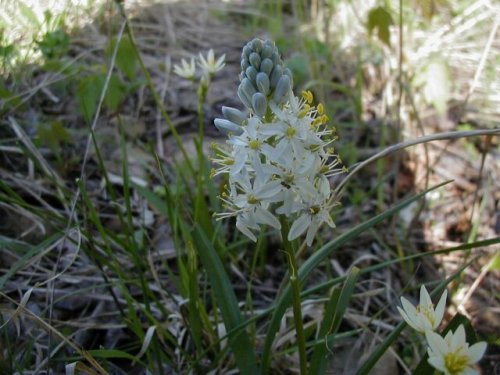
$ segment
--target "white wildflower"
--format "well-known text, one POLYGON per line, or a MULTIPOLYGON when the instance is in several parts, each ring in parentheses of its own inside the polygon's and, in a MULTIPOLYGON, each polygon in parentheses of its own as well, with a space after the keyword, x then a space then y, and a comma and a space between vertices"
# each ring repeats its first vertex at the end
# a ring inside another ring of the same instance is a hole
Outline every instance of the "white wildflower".
POLYGON ((192 57, 189 63, 184 59, 181 60, 181 62, 182 66, 178 65, 174 65, 174 73, 181 77, 182 77, 186 79, 193 80, 195 77, 195 69, 196 71, 195 61, 192 57))
POLYGON ((219 71, 225 66, 225 55, 220 56, 216 61, 215 58, 213 49, 209 49, 206 59, 200 52, 199 56, 199 60, 198 64, 203 72, 203 76, 208 77, 212 76, 219 71))
POLYGON ((442 371, 446 375, 469 375, 480 374, 472 366, 480 360, 486 350, 487 344, 484 342, 479 342, 471 346, 466 341, 464 326, 460 325, 454 333, 452 331, 448 332, 444 339, 438 334, 429 330, 425 333, 429 345, 428 352, 429 357, 428 362, 436 369, 442 371))
POLYGON ((403 318, 412 328, 421 333, 435 330, 440 324, 444 314, 447 295, 446 289, 441 296, 435 310, 430 297, 424 285, 422 285, 420 291, 420 301, 416 308, 406 298, 401 297, 402 308, 398 307, 397 308, 403 318))

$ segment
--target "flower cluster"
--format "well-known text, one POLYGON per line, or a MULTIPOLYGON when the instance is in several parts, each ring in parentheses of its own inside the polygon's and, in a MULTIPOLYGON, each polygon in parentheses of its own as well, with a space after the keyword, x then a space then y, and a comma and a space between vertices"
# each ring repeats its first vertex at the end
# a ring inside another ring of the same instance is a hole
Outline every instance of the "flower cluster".
MULTIPOLYGON (((197 64, 201 68, 202 74, 201 78, 204 80, 209 81, 213 76, 225 66, 225 55, 220 56, 216 61, 215 57, 214 52, 211 48, 205 58, 200 52, 199 57, 197 64)), ((196 68, 195 59, 191 58, 189 63, 184 59, 181 60, 181 65, 174 65, 174 73, 181 77, 186 78, 184 79, 194 80, 196 76, 196 68)))
POLYGON ((314 105, 311 91, 304 92, 299 99, 292 93, 292 74, 285 68, 273 42, 255 39, 243 48, 241 64, 242 70, 238 95, 249 114, 230 107, 222 107, 224 118, 213 121, 218 129, 227 133, 229 149, 215 147, 216 155, 213 160, 219 166, 211 172, 213 176, 224 173, 229 175, 229 183, 222 197, 227 212, 218 214, 218 218, 236 217, 236 227, 249 238, 256 242, 255 231, 259 231, 262 224, 281 229, 280 216, 286 217, 292 224, 287 237, 291 241, 307 231, 306 242, 310 246, 321 224, 326 223, 331 227, 335 226, 329 212, 336 203, 332 201, 329 177, 342 172, 343 168, 337 168, 341 161, 331 145, 336 140, 335 129, 326 125, 328 119, 322 104, 314 105))
POLYGON ((484 353, 487 346, 485 342, 479 342, 471 346, 466 341, 464 325, 460 325, 455 332, 449 331, 444 338, 435 331, 440 324, 443 317, 447 294, 446 289, 443 293, 435 309, 426 288, 422 285, 420 291, 420 303, 415 307, 405 298, 401 296, 401 301, 403 308, 398 307, 398 310, 408 325, 420 333, 425 335, 428 345, 428 361, 433 367, 447 375, 473 375, 478 373, 472 366, 480 360, 484 353))

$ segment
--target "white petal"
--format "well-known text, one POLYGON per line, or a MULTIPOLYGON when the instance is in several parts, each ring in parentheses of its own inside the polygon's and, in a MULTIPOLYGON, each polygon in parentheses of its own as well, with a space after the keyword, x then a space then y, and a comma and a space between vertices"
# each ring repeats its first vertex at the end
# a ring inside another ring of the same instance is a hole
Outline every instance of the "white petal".
POLYGON ((247 226, 244 225, 244 224, 240 218, 239 216, 236 221, 236 227, 245 235, 253 241, 256 242, 257 240, 256 236, 249 230, 247 226))
POLYGON ((422 331, 424 327, 420 327, 420 323, 417 318, 417 313, 416 309, 406 298, 402 297, 401 298, 401 303, 405 312, 407 313, 407 316, 410 322, 412 322, 408 324, 414 329, 418 331, 422 331))
POLYGON ((276 217, 266 210, 260 207, 256 207, 256 221, 260 223, 269 225, 277 229, 281 229, 281 225, 279 221, 276 217))
POLYGON ((432 301, 430 297, 428 292, 423 284, 422 283, 420 290, 420 304, 426 306, 432 306, 432 301))
POLYGON ((291 241, 297 238, 307 229, 311 222, 311 219, 309 215, 304 213, 300 217, 296 219, 292 225, 288 234, 288 240, 291 241))
POLYGON ((312 220, 312 221, 308 229, 306 237, 306 242, 307 246, 311 246, 314 239, 314 237, 316 233, 319 228, 319 224, 316 220, 312 220))
POLYGON ((448 351, 448 346, 443 338, 438 334, 432 331, 429 330, 425 332, 425 334, 426 338, 429 345, 429 349, 433 351, 436 355, 440 356, 444 356, 448 351))
POLYGON ((397 308, 400 314, 406 323, 411 327, 415 329, 413 322, 411 321, 406 313, 403 309, 398 306, 397 308))
POLYGON ((440 324, 442 320, 444 314, 446 303, 447 295, 447 291, 446 288, 440 298, 435 310, 435 323, 433 329, 436 329, 440 324))
POLYGON ((465 332, 464 326, 461 324, 457 329, 454 334, 453 336, 451 348, 458 348, 462 346, 466 341, 465 332))
POLYGON ((258 189, 257 190, 255 194, 258 199, 267 199, 271 198, 280 192, 282 189, 280 181, 271 181, 266 184, 258 189))
POLYGON ((472 364, 477 362, 481 359, 485 352, 487 347, 487 343, 485 342, 478 342, 470 347, 468 351, 468 354, 470 359, 470 363, 472 364))
POLYGON ((445 372, 445 367, 444 362, 442 357, 433 356, 429 356, 428 361, 432 366, 438 370, 445 372))
POLYGON ((479 375, 479 372, 476 370, 470 367, 467 367, 462 371, 460 375, 479 375))

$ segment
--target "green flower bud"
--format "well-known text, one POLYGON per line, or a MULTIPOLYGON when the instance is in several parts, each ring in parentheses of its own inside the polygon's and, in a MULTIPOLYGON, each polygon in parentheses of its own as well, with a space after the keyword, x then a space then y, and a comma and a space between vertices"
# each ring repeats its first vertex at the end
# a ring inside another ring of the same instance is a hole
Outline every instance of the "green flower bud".
POLYGON ((232 133, 238 135, 239 135, 244 132, 243 131, 242 127, 228 120, 224 119, 223 119, 218 118, 214 119, 214 124, 217 128, 219 130, 225 133, 232 133))
POLYGON ((277 51, 275 51, 271 56, 271 60, 272 60, 274 64, 278 64, 281 63, 281 60, 279 55, 277 51))
POLYGON ((251 97, 248 97, 243 89, 242 85, 240 84, 237 91, 238 96, 243 104, 249 109, 251 109, 252 108, 251 97))
POLYGON ((289 76, 287 75, 282 75, 277 84, 273 95, 273 100, 277 103, 281 103, 281 102, 284 97, 289 91, 291 88, 291 81, 289 76))
POLYGON ((249 55, 253 52, 250 44, 248 44, 243 47, 242 54, 241 58, 244 59, 248 59, 249 55))
POLYGON ((243 78, 243 79, 241 82, 239 87, 242 87, 243 90, 249 99, 256 93, 256 88, 254 87, 249 79, 250 78, 243 78))
POLYGON ((274 51, 274 46, 270 45, 266 42, 266 43, 263 48, 261 53, 261 57, 262 59, 269 58, 271 57, 274 51))
POLYGON ((260 67, 260 71, 264 73, 269 76, 270 75, 274 65, 272 61, 268 58, 266 58, 261 62, 260 67))
POLYGON ((279 80, 283 74, 283 71, 281 66, 279 65, 275 65, 270 76, 270 83, 272 88, 275 88, 279 80))
POLYGON ((270 82, 268 77, 265 73, 261 72, 259 72, 256 77, 256 85, 258 89, 262 94, 267 95, 269 92, 270 86, 270 82))
POLYGON ((246 59, 242 59, 241 62, 241 67, 242 71, 245 71, 250 65, 249 61, 246 59))
POLYGON ((252 97, 252 105, 254 112, 257 116, 262 117, 265 115, 267 107, 267 100, 265 96, 261 93, 255 93, 252 97))
POLYGON ((236 108, 224 106, 222 108, 222 112, 225 118, 234 123, 239 124, 237 125, 242 125, 243 123, 247 118, 246 114, 236 108))
POLYGON ((290 79, 290 87, 293 87, 293 76, 292 72, 289 68, 285 68, 287 69, 284 69, 283 74, 289 77, 290 79))
POLYGON ((257 71, 253 66, 249 66, 245 71, 246 76, 252 83, 255 82, 256 77, 257 75, 257 71))
POLYGON ((258 53, 260 53, 262 49, 263 45, 261 40, 257 38, 255 38, 251 43, 252 49, 258 53))
POLYGON ((261 58, 258 53, 254 52, 252 52, 249 57, 249 61, 252 66, 256 69, 259 69, 261 61, 261 58))

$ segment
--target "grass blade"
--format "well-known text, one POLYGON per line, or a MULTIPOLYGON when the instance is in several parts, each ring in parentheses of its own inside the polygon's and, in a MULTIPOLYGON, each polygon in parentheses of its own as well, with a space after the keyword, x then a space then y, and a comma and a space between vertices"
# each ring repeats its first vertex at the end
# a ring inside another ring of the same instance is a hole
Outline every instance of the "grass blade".
MULTIPOLYGON (((225 326, 228 332, 240 325, 243 321, 235 294, 228 276, 213 246, 199 226, 196 226, 193 233, 193 238, 197 248, 199 256, 205 268, 218 304, 221 311, 225 326)), ((253 345, 250 341, 248 336, 244 330, 240 330, 229 336, 229 344, 233 351, 237 365, 242 374, 255 374, 257 370, 255 359, 255 353, 253 345)))
POLYGON ((324 374, 326 371, 327 359, 332 354, 328 347, 328 340, 325 339, 329 334, 333 335, 337 332, 354 290, 360 271, 357 267, 353 267, 349 273, 342 289, 335 289, 326 307, 323 321, 321 325, 318 338, 324 337, 325 341, 323 345, 316 346, 311 359, 310 374, 324 374), (330 353, 326 353, 328 349, 330 353))

